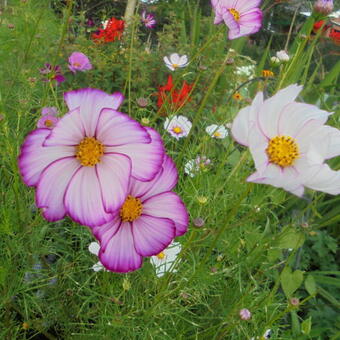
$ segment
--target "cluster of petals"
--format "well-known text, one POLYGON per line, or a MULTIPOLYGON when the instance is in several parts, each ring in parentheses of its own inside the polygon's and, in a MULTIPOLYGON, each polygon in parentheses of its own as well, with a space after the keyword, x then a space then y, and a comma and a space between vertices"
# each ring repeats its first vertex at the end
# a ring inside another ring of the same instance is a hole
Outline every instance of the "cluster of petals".
POLYGON ((83 72, 92 69, 92 66, 88 57, 84 54, 80 52, 73 52, 70 56, 68 60, 69 62, 69 69, 74 73, 76 73, 77 71, 81 71, 83 72))
MULTIPOLYGON (((92 228, 93 234, 100 242, 99 258, 104 267, 109 270, 115 272, 128 272, 133 271, 141 267, 144 257, 148 257, 158 255, 166 249, 171 243, 175 237, 183 235, 187 230, 189 217, 184 204, 176 193, 175 194, 172 190, 177 183, 178 177, 177 171, 174 162, 166 154, 161 169, 153 180, 145 182, 131 178, 128 190, 128 197, 119 214, 116 214, 113 220, 103 225, 92 228)), ((147 128, 153 138, 157 139, 159 136, 154 130, 147 128)))
POLYGON ((174 87, 172 74, 168 76, 167 84, 163 86, 160 86, 157 94, 158 98, 157 101, 157 106, 161 109, 165 105, 169 105, 171 109, 175 109, 184 106, 187 102, 191 100, 190 95, 193 85, 189 84, 184 80, 180 90, 176 90, 174 87))
POLYGON ((123 33, 124 32, 125 24, 124 20, 119 20, 113 17, 112 18, 106 21, 105 22, 103 26, 105 28, 101 29, 100 29, 96 32, 92 34, 92 39, 97 43, 105 43, 112 42, 116 40, 120 40, 123 33))
POLYGON ((187 117, 180 115, 178 116, 173 116, 171 119, 167 118, 166 119, 164 124, 164 128, 168 131, 170 135, 178 140, 183 137, 187 137, 190 132, 192 125, 192 124, 187 117))
POLYGON ((65 81, 65 78, 62 73, 61 67, 58 65, 56 65, 54 66, 48 63, 46 63, 43 68, 40 69, 40 74, 44 75, 43 81, 54 81, 54 80, 59 84, 65 81))
POLYGON ((223 125, 219 125, 213 124, 206 127, 206 132, 213 138, 219 139, 223 139, 227 137, 228 135, 228 131, 223 125))
POLYGON ((164 148, 160 136, 153 132, 151 136, 148 130, 126 115, 117 111, 123 100, 122 94, 118 92, 111 95, 96 89, 82 89, 65 93, 64 98, 69 109, 68 113, 61 118, 53 129, 39 128, 30 133, 26 138, 21 148, 19 159, 19 169, 25 183, 36 188, 36 205, 42 209, 43 215, 48 221, 57 221, 68 215, 75 221, 90 227, 101 225, 112 220, 115 214, 125 201, 131 178, 137 179, 141 181, 150 181, 157 175, 161 168, 163 160, 164 148))
POLYGON ((142 17, 142 22, 144 23, 145 27, 152 29, 153 28, 156 26, 156 22, 154 14, 150 13, 146 13, 146 11, 143 11, 142 14, 141 19, 142 17))
POLYGON ((244 36, 248 35, 253 34, 259 31, 262 25, 262 12, 259 7, 262 0, 211 0, 211 3, 214 10, 215 14, 214 24, 219 24, 223 22, 226 24, 229 29, 228 35, 229 39, 235 39, 244 36))
POLYGON ((300 197, 303 195, 305 187, 335 195, 340 194, 340 171, 334 171, 324 162, 340 154, 340 130, 325 124, 331 113, 321 110, 317 106, 296 102, 295 100, 303 88, 297 85, 291 85, 279 91, 271 98, 264 100, 262 91, 258 93, 250 106, 243 108, 237 115, 232 126, 232 135, 237 142, 249 148, 255 163, 256 171, 247 180, 251 182, 267 184, 284 189, 300 197))
POLYGON ((184 55, 180 56, 179 54, 175 53, 174 53, 169 56, 170 57, 166 56, 163 59, 165 63, 166 67, 168 67, 171 71, 175 71, 178 68, 182 68, 187 66, 188 64, 188 59, 187 55, 184 55))

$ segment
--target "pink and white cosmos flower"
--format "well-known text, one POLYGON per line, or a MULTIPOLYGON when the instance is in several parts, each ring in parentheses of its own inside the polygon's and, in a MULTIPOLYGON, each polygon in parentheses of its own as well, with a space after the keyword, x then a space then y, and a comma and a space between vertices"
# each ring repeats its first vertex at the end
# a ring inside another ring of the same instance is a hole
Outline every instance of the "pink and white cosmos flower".
POLYGON ((59 120, 60 119, 52 115, 44 115, 38 120, 37 125, 37 127, 40 128, 45 128, 50 129, 54 128, 59 120))
POLYGON ((150 181, 155 177, 161 168, 164 154, 163 144, 160 138, 152 137, 144 127, 126 115, 117 111, 123 100, 123 95, 118 92, 111 95, 96 89, 90 88, 67 92, 64 96, 67 105, 70 111, 60 119, 52 130, 43 128, 34 130, 26 138, 21 148, 19 159, 19 169, 24 181, 27 185, 36 187, 36 205, 43 210, 43 216, 50 221, 57 221, 68 215, 77 222, 91 227, 101 225, 110 221, 125 201, 131 177, 143 181, 150 181))
POLYGON ((229 31, 228 35, 229 39, 234 39, 255 33, 259 31, 262 25, 262 12, 259 8, 261 0, 211 0, 212 6, 215 12, 215 17, 214 24, 219 24, 223 22, 223 20, 228 27, 229 31))
MULTIPOLYGON (((171 191, 177 182, 178 176, 176 168, 171 158, 165 155, 163 165, 157 176, 151 181, 145 183, 131 178, 127 197, 119 212, 112 221, 104 225, 92 229, 94 235, 100 242, 100 246, 99 259, 106 269, 115 272, 128 272, 133 271, 141 267, 143 258, 159 254, 171 243, 176 236, 182 235, 187 231, 188 221, 189 220, 187 211, 183 203, 177 194, 171 191)), ((153 139, 156 138, 154 130, 147 128, 153 139)))
POLYGON ((279 91, 271 98, 263 101, 263 93, 259 92, 250 106, 243 108, 236 117, 232 126, 232 135, 238 143, 249 147, 251 153, 255 163, 256 171, 246 180, 251 182, 267 184, 282 188, 300 197, 304 194, 304 187, 336 195, 340 193, 340 171, 333 171, 324 161, 340 154, 340 130, 330 126, 324 125, 331 113, 324 111, 313 105, 295 102, 296 98, 302 90, 301 86, 291 85, 279 91))

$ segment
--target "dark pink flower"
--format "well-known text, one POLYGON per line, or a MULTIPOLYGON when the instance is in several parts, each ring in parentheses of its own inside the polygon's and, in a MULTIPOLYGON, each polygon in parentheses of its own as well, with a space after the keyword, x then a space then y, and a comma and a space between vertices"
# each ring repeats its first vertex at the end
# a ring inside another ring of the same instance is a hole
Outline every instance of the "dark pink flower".
MULTIPOLYGON (((187 211, 183 203, 177 194, 171 191, 177 183, 178 176, 175 165, 171 158, 165 155, 163 165, 157 176, 152 180, 148 182, 142 182, 132 178, 129 186, 128 195, 118 214, 111 222, 92 229, 95 236, 100 242, 100 247, 99 258, 102 264, 109 270, 115 272, 126 272, 133 271, 141 267, 143 257, 147 257, 159 254, 170 244, 175 237, 182 235, 186 232, 189 219, 187 211)), ((154 142, 159 138, 159 134, 150 128, 146 128, 154 142)))
POLYGON ((44 217, 50 221, 57 221, 68 215, 78 223, 92 227, 104 224, 112 220, 126 199, 131 177, 143 181, 150 181, 157 175, 162 165, 164 153, 163 145, 160 137, 153 141, 148 131, 137 122, 126 115, 117 111, 123 100, 123 95, 118 92, 111 95, 96 89, 82 89, 65 93, 64 98, 70 111, 60 119, 52 130, 44 128, 36 129, 27 136, 21 148, 19 159, 19 169, 24 181, 27 185, 36 187, 36 202, 38 207, 42 209, 44 217))
POLYGON ((154 14, 148 13, 147 15, 146 11, 143 11, 142 14, 142 22, 144 23, 145 27, 150 28, 154 28, 156 26, 156 22, 154 14))
POLYGON ((92 69, 92 66, 87 56, 84 54, 80 52, 73 52, 69 58, 69 64, 68 66, 70 70, 74 73, 76 73, 76 71, 81 71, 83 72, 92 69))
POLYGON ((214 24, 219 24, 223 22, 223 20, 228 27, 229 31, 228 35, 229 39, 235 39, 239 37, 249 35, 258 32, 262 25, 262 12, 259 8, 261 0, 211 0, 212 5, 215 12, 215 17, 214 24))
POLYGON ((53 81, 53 80, 57 81, 57 84, 61 84, 60 83, 65 81, 65 79, 62 73, 61 69, 59 65, 52 66, 51 64, 47 63, 46 63, 44 67, 45 68, 40 69, 40 74, 45 75, 46 75, 46 78, 43 78, 43 81, 53 81))

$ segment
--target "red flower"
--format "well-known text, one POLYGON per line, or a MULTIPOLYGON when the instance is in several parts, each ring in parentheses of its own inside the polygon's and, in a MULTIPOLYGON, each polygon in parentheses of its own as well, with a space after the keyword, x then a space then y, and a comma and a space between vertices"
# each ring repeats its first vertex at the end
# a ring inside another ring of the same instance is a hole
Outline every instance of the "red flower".
POLYGON ((172 108, 178 108, 184 105, 187 101, 191 101, 189 96, 193 86, 192 84, 189 84, 185 81, 184 81, 180 90, 178 91, 174 88, 172 75, 168 76, 167 84, 159 87, 158 96, 157 107, 161 108, 165 102, 171 105, 172 108))
POLYGON ((337 45, 340 45, 340 31, 339 31, 335 29, 331 29, 329 34, 329 38, 333 40, 332 41, 337 45))
POLYGON ((95 33, 91 34, 93 39, 96 43, 106 43, 115 41, 117 38, 119 41, 123 33, 125 24, 123 20, 119 20, 115 18, 111 18, 104 29, 100 29, 95 33))

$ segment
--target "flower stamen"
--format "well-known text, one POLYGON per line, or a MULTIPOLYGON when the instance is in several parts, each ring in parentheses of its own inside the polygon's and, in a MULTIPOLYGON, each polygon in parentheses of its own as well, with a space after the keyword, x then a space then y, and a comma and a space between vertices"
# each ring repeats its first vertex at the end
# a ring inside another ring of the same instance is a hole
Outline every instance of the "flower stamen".
POLYGON ((138 198, 133 197, 130 195, 128 195, 123 205, 120 210, 120 216, 123 222, 132 222, 141 216, 143 208, 142 201, 138 198))
POLYGON ((173 128, 172 131, 177 134, 179 134, 183 132, 182 128, 178 126, 177 126, 173 128))
POLYGON ((156 256, 159 260, 163 260, 165 258, 165 254, 163 251, 158 254, 156 256))
POLYGON ((97 140, 93 137, 85 137, 79 144, 77 147, 76 157, 80 162, 83 166, 93 166, 100 162, 101 157, 104 153, 104 147, 102 143, 97 140))
POLYGON ((285 167, 293 165, 294 161, 300 156, 299 151, 298 145, 293 137, 287 136, 276 136, 270 140, 266 152, 270 162, 280 166, 285 167))
POLYGON ((227 10, 229 10, 229 11, 233 16, 235 20, 235 21, 239 21, 240 19, 240 14, 236 9, 232 8, 231 8, 227 10))

